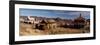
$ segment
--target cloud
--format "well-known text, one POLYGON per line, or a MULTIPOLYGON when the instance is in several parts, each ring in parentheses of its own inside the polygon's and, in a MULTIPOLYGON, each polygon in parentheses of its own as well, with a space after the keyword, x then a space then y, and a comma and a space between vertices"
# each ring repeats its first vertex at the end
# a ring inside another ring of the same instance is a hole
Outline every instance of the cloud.
POLYGON ((55 18, 53 17, 57 18, 55 17, 66 18, 72 18, 70 19, 77 17, 78 17, 81 13, 83 17, 88 18, 90 17, 90 12, 88 11, 74 11, 70 10, 72 11, 68 10, 48 10, 44 9, 46 10, 40 9, 28 9, 20 8, 20 11, 19 11, 21 15, 25 15, 28 16, 28 15, 37 16, 46 17, 53 18, 51 17, 55 18))

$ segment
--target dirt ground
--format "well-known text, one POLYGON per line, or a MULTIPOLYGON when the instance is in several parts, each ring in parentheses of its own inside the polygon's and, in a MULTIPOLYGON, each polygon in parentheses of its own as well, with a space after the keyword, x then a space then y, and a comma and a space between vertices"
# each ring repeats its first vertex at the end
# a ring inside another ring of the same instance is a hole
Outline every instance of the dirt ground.
POLYGON ((89 33, 90 31, 89 30, 79 29, 75 29, 67 28, 59 27, 55 29, 51 29, 41 30, 32 28, 32 24, 30 24, 20 23, 20 30, 19 35, 22 36, 37 35, 49 35, 53 34, 51 35, 58 34, 76 34, 85 33, 89 33))

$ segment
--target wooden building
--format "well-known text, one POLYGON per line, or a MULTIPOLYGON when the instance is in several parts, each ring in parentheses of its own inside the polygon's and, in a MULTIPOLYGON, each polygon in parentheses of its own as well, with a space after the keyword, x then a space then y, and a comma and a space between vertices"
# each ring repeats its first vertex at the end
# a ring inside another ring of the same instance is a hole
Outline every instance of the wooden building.
POLYGON ((80 16, 74 20, 74 28, 83 28, 85 25, 85 17, 84 19, 80 13, 80 16))

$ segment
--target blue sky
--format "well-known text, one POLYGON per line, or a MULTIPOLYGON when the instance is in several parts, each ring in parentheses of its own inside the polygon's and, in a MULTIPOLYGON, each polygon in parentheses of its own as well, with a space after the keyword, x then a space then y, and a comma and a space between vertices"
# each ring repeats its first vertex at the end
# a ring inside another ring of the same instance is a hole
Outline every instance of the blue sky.
POLYGON ((44 17, 51 18, 55 18, 59 17, 63 19, 72 19, 77 18, 81 13, 83 17, 87 19, 90 19, 90 12, 88 11, 77 11, 63 10, 54 10, 40 9, 30 9, 24 8, 20 8, 19 11, 19 15, 24 16, 33 16, 44 17))

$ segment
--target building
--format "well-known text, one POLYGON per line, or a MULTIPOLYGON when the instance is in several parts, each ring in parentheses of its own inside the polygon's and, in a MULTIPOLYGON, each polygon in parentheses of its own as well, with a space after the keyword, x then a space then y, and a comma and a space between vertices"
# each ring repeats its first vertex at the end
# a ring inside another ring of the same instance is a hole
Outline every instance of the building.
POLYGON ((57 24, 55 20, 48 20, 47 23, 47 28, 50 29, 55 29, 57 26, 57 24))
POLYGON ((53 29, 57 27, 56 21, 54 20, 42 20, 41 22, 34 26, 37 27, 35 28, 42 30, 49 29, 53 29))
POLYGON ((80 16, 75 19, 74 20, 74 28, 83 28, 85 25, 85 17, 84 19, 80 13, 80 16))

